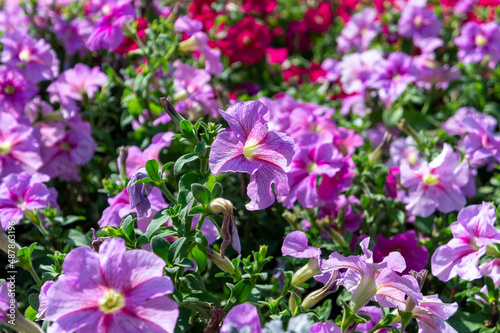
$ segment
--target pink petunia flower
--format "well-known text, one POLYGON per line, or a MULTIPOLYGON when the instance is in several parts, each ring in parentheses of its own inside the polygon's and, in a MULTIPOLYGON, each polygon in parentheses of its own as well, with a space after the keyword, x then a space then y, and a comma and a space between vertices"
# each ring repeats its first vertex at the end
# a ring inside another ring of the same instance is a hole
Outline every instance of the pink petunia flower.
POLYGON ((49 329, 50 333, 81 332, 85 331, 119 333, 124 331, 170 333, 174 331, 179 313, 178 305, 166 295, 175 290, 169 277, 163 276, 164 260, 152 253, 142 250, 126 250, 125 241, 119 238, 113 238, 100 245, 99 253, 94 252, 90 247, 80 247, 73 250, 66 256, 63 266, 63 273, 48 291, 45 319, 54 322, 49 329))
POLYGON ((495 228, 494 224, 497 218, 495 208, 489 203, 483 202, 482 205, 471 205, 461 210, 458 215, 457 221, 451 224, 450 227, 453 237, 448 243, 437 248, 431 259, 431 266, 433 275, 443 281, 447 281, 458 275, 465 280, 471 281, 483 276, 478 266, 478 259, 486 253, 488 245, 500 243, 500 232, 495 228))
POLYGON ((281 195, 287 195, 289 191, 288 179, 286 173, 290 170, 294 149, 294 140, 284 133, 269 131, 267 124, 271 114, 265 105, 257 101, 237 103, 226 111, 219 111, 231 128, 219 134, 212 146, 209 159, 210 169, 216 176, 221 172, 244 172, 250 174, 250 182, 247 188, 247 193, 252 201, 245 206, 250 210, 257 210, 266 208, 272 204, 275 200, 271 186, 274 182, 276 194, 281 195))
POLYGON ((424 296, 420 304, 412 310, 413 315, 417 316, 416 320, 419 328, 419 333, 455 333, 458 332, 445 321, 455 314, 458 308, 458 303, 447 304, 442 302, 436 294, 431 296, 424 296))
POLYGON ((424 162, 417 168, 412 169, 406 161, 403 161, 401 167, 401 185, 409 188, 409 195, 406 209, 414 215, 424 217, 431 215, 436 209, 444 213, 448 213, 463 208, 466 202, 465 195, 461 188, 465 186, 469 180, 469 164, 465 161, 459 162, 459 155, 453 151, 450 145, 444 144, 442 152, 430 163, 424 162))
POLYGON ((25 105, 33 96, 37 94, 38 90, 37 86, 32 82, 28 81, 23 71, 17 67, 11 66, 6 66, 0 65, 0 106, 2 110, 11 114, 17 118, 21 115, 24 109, 25 105))

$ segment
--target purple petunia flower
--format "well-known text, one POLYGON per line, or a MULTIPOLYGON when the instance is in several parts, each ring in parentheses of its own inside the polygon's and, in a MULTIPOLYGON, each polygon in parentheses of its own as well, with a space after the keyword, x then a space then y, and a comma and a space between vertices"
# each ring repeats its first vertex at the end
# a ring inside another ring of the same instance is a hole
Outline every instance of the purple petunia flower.
POLYGON ((377 244, 373 247, 374 259, 375 262, 380 262, 393 251, 398 251, 403 257, 406 263, 406 267, 402 274, 407 274, 410 270, 419 271, 426 267, 429 258, 429 254, 425 246, 418 246, 418 241, 417 236, 414 230, 408 230, 407 233, 394 235, 391 239, 386 238, 381 235, 377 236, 377 244))
POLYGON ((26 78, 35 83, 45 80, 50 80, 56 78, 59 72, 59 62, 55 53, 51 48, 49 44, 43 39, 36 40, 27 33, 13 32, 3 36, 0 40, 3 45, 1 61, 6 64, 15 66, 21 63, 25 71, 26 78))
POLYGON ((353 206, 361 207, 360 201, 356 197, 352 195, 347 197, 343 194, 337 196, 334 200, 326 203, 322 208, 318 216, 318 220, 328 215, 333 222, 342 210, 343 218, 342 222, 343 224, 343 228, 353 233, 359 230, 363 217, 363 213, 357 213, 353 208, 353 206))
POLYGON ((39 146, 35 136, 33 127, 20 123, 9 114, 4 112, 0 112, 0 178, 11 173, 17 173, 23 171, 33 173, 39 169, 42 165, 39 146))
POLYGON ((63 266, 63 273, 50 288, 47 295, 47 308, 45 316, 46 320, 54 322, 48 331, 57 333, 87 331, 117 333, 127 331, 168 332, 173 333, 179 313, 178 304, 165 295, 175 290, 169 277, 163 276, 164 260, 152 253, 142 250, 126 250, 125 241, 120 238, 114 238, 104 242, 99 249, 99 253, 94 252, 90 247, 80 247, 73 250, 66 256, 63 266))
POLYGON ((115 0, 104 5, 101 9, 103 16, 96 20, 91 33, 86 42, 89 50, 93 51, 101 49, 106 49, 112 51, 116 49, 121 43, 124 37, 122 27, 137 16, 134 8, 131 3, 131 0, 115 0))
POLYGON ((38 313, 36 317, 38 319, 40 319, 44 317, 45 312, 47 308, 47 293, 51 286, 53 285, 54 281, 49 280, 44 283, 41 288, 39 296, 39 304, 38 313))
POLYGON ((496 22, 491 22, 480 25, 476 22, 471 21, 464 24, 464 25, 461 29, 461 35, 455 38, 455 44, 460 48, 457 54, 458 60, 464 63, 477 63, 483 61, 487 55, 488 63, 491 68, 498 63, 500 59, 500 28, 496 22))
POLYGON ((414 4, 410 3, 405 5, 398 23, 398 32, 402 37, 413 38, 414 41, 418 41, 425 38, 438 36, 442 28, 441 24, 437 16, 430 10, 425 7, 425 3, 419 4, 414 4))
POLYGON ((149 176, 147 172, 143 167, 136 172, 132 176, 127 187, 127 191, 129 195, 130 203, 130 208, 135 208, 137 212, 137 216, 140 218, 143 217, 147 217, 151 216, 151 204, 147 198, 153 189, 154 185, 150 183, 144 183, 136 184, 134 183, 141 179, 148 178, 149 176))
POLYGON ((337 38, 337 48, 339 52, 346 52, 352 49, 354 49, 359 52, 366 50, 371 42, 381 30, 380 24, 376 22, 377 12, 374 8, 366 8, 352 16, 341 32, 341 33, 337 38))
POLYGON ((401 185, 409 188, 409 195, 406 209, 414 215, 424 217, 431 215, 436 209, 443 213, 447 213, 464 208, 466 201, 462 188, 469 182, 469 166, 466 160, 460 163, 459 154, 454 152, 449 144, 444 144, 442 152, 430 163, 424 162, 417 168, 411 168, 407 162, 403 161, 401 167, 401 185))
POLYGON ((245 303, 234 306, 228 313, 225 318, 222 326, 219 333, 230 333, 234 331, 234 330, 239 331, 247 328, 248 332, 257 333, 261 333, 262 331, 261 325, 257 309, 254 305, 245 303))
POLYGON ((414 140, 411 136, 404 138, 398 138, 392 142, 389 150, 390 154, 390 158, 388 162, 388 167, 399 167, 403 162, 407 162, 412 166, 418 165, 422 159, 418 150, 416 147, 416 144, 414 140))
POLYGON ((447 304, 442 302, 437 295, 424 296, 420 304, 412 310, 413 315, 417 316, 416 320, 419 328, 419 333, 455 333, 458 332, 445 321, 455 314, 458 308, 458 303, 447 304))
POLYGON ((328 321, 324 323, 320 322, 313 324, 310 329, 309 333, 342 333, 341 329, 334 323, 330 321, 328 321))
POLYGON ((85 42, 92 30, 92 26, 88 20, 84 18, 75 18, 69 21, 70 22, 64 20, 59 16, 55 18, 54 28, 54 32, 62 44, 64 48, 67 53, 72 55, 77 53, 83 57, 88 50, 85 44, 85 42))
POLYGON ((392 52, 386 60, 381 62, 379 66, 376 67, 372 77, 370 79, 367 84, 368 87, 378 90, 379 97, 387 104, 392 104, 406 89, 409 84, 416 81, 419 74, 418 70, 414 65, 411 57, 401 52, 392 52))
POLYGON ((44 183, 51 179, 46 175, 36 173, 32 175, 24 172, 18 174, 10 174, 4 178, 0 184, 0 218, 4 231, 8 226, 9 222, 13 221, 16 225, 23 216, 24 212, 36 209, 41 209, 47 207, 50 202, 52 208, 57 208, 56 198, 57 192, 53 189, 48 189, 44 183))
POLYGON ((381 52, 377 50, 370 50, 360 53, 354 53, 344 56, 338 67, 340 74, 340 81, 342 84, 342 88, 345 93, 348 94, 358 93, 363 94, 368 81, 373 74, 375 70, 383 60, 381 52))
POLYGON ((105 86, 108 81, 107 75, 102 72, 97 66, 91 69, 91 68, 84 64, 78 63, 74 67, 63 72, 47 89, 50 95, 50 102, 58 102, 69 112, 78 110, 75 101, 82 101, 85 94, 90 98, 93 98, 99 87, 105 86))
POLYGON ((454 238, 445 245, 439 246, 431 258, 431 266, 433 275, 443 281, 447 281, 458 275, 465 280, 471 281, 482 276, 478 266, 478 259, 486 253, 488 245, 500 243, 500 232, 495 228, 494 224, 497 218, 495 208, 489 203, 483 202, 482 205, 472 205, 465 208, 460 211, 456 221, 449 226, 454 238))
POLYGON ((11 114, 17 118, 22 114, 25 105, 33 96, 37 94, 38 90, 37 86, 33 82, 28 81, 23 71, 17 67, 11 66, 2 66, 0 68, 0 106, 2 110, 11 114))
POLYGON ((250 210, 265 209, 275 201, 271 185, 275 184, 275 190, 278 195, 287 195, 289 191, 288 180, 286 173, 290 170, 294 149, 294 140, 286 134, 268 130, 267 124, 271 114, 265 105, 257 101, 237 103, 226 111, 219 111, 223 117, 228 123, 231 129, 220 133, 214 142, 210 153, 209 162, 211 171, 216 175, 222 172, 244 172, 250 174, 250 182, 247 188, 247 193, 252 201, 245 206, 250 210))
POLYGON ((313 208, 318 207, 324 204, 324 200, 318 193, 335 192, 330 195, 337 196, 338 192, 348 187, 350 182, 346 182, 346 186, 337 186, 334 188, 322 188, 321 191, 318 187, 327 186, 332 183, 325 178, 333 178, 340 172, 346 163, 343 156, 332 143, 321 139, 315 136, 308 135, 308 139, 303 141, 310 144, 298 145, 296 152, 292 161, 291 168, 287 173, 290 190, 289 194, 282 198, 284 207, 291 208, 297 199, 301 205, 307 208, 313 208), (322 177, 325 181, 319 182, 318 177, 322 177))

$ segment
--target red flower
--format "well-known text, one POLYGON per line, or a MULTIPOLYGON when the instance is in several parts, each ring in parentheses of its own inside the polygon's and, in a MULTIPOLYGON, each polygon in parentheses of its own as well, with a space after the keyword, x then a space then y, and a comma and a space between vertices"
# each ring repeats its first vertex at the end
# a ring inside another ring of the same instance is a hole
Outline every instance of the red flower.
POLYGON ((223 54, 227 55, 231 62, 241 61, 250 64, 256 63, 264 58, 266 53, 266 48, 270 45, 272 38, 269 29, 265 26, 255 22, 255 18, 248 16, 228 29, 226 37, 218 42, 217 45, 223 54))
MULTIPOLYGON (((138 44, 136 43, 134 39, 130 38, 124 38, 121 44, 112 52, 119 54, 124 55, 139 48, 138 44)), ((148 26, 148 21, 144 18, 140 18, 136 20, 137 24, 137 34, 138 38, 143 39, 146 33, 146 30, 148 26)))
POLYGON ((292 51, 304 52, 311 49, 311 42, 307 34, 308 33, 307 26, 305 21, 290 21, 285 37, 288 49, 292 51))
POLYGON ((298 82, 296 83, 301 84, 304 82, 314 82, 325 75, 325 71, 322 69, 320 63, 312 62, 309 68, 302 67, 298 67, 293 65, 288 69, 283 72, 283 77, 286 82, 288 82, 292 80, 298 82))
POLYGON ((288 49, 284 48, 274 48, 270 47, 266 49, 268 63, 273 64, 281 64, 287 59, 288 55, 288 49))
POLYGON ((317 32, 326 32, 332 24, 334 19, 334 15, 331 3, 328 1, 322 1, 316 9, 309 8, 305 15, 304 20, 306 22, 307 30, 317 32))
POLYGON ((243 6, 243 10, 248 13, 253 11, 257 13, 263 13, 268 14, 272 12, 275 8, 277 4, 276 0, 243 0, 242 2, 243 6))
POLYGON ((213 27, 215 19, 220 14, 211 8, 211 4, 215 0, 194 0, 188 9, 188 12, 193 19, 197 20, 202 22, 205 30, 209 30, 213 27))

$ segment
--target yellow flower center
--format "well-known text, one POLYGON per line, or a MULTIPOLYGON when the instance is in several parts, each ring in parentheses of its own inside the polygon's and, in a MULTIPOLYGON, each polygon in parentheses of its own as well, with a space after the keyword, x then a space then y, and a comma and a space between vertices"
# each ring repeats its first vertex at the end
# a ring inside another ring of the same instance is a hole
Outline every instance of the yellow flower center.
POLYGON ((71 151, 71 147, 69 143, 65 142, 60 145, 61 150, 66 151, 71 151))
POLYGON ((252 40, 250 36, 244 36, 242 42, 243 40, 243 44, 246 45, 250 45, 252 42, 252 40))
POLYGON ((98 303, 99 309, 106 314, 112 313, 121 309, 125 306, 125 299, 124 295, 119 292, 112 289, 108 289, 99 300, 98 303))
POLYGON ((23 49, 19 54, 19 58, 20 60, 25 62, 29 62, 31 54, 29 50, 25 49, 23 49))
POLYGON ((420 28, 422 25, 423 21, 423 17, 421 15, 417 15, 414 19, 413 23, 416 28, 420 28))
POLYGON ((307 166, 307 171, 310 173, 314 171, 318 166, 316 163, 312 162, 313 163, 309 163, 307 166))
POLYGON ((243 155, 249 160, 251 160, 256 153, 257 150, 259 146, 258 143, 253 142, 251 141, 247 141, 243 149, 243 155))
POLYGON ((15 93, 16 90, 14 86, 10 85, 7 85, 4 89, 4 91, 5 93, 10 95, 11 94, 15 93))
POLYGON ((431 173, 426 173, 422 178, 423 181, 425 185, 432 186, 437 184, 439 180, 439 176, 431 173))
POLYGON ((5 155, 9 153, 12 148, 11 144, 9 142, 5 141, 0 143, 0 155, 5 155))
POLYGON ((414 165, 417 164, 418 160, 418 154, 415 152, 411 152, 413 153, 409 154, 408 159, 410 163, 410 164, 414 165))
POLYGON ((476 46, 481 47, 486 45, 487 44, 487 40, 486 37, 480 34, 475 37, 475 42, 476 46))

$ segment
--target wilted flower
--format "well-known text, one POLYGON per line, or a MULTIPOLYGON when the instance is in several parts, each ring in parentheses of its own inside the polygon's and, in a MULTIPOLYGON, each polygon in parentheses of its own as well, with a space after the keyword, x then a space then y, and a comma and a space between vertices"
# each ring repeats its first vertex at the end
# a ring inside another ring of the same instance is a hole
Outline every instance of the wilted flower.
POLYGON ((219 111, 223 117, 229 124, 231 129, 220 133, 213 144, 210 154, 209 161, 211 171, 216 175, 222 172, 245 172, 251 175, 249 184, 246 192, 252 201, 245 206, 250 210, 264 209, 274 203, 274 195, 270 184, 275 183, 275 190, 278 195, 287 195, 289 191, 286 173, 289 169, 294 152, 294 141, 284 133, 269 131, 267 125, 270 115, 269 111, 265 105, 257 101, 249 102, 239 103, 231 107, 226 111, 219 111))
POLYGON ((94 252, 90 247, 79 247, 71 251, 64 260, 63 273, 47 292, 47 307, 45 319, 54 322, 51 332, 73 332, 91 328, 95 331, 122 332, 125 326, 129 330, 173 333, 179 313, 178 305, 166 295, 175 290, 169 277, 163 276, 164 260, 154 254, 143 250, 126 250, 125 241, 120 238, 114 238, 104 242, 100 247, 99 253, 94 252))
POLYGON ((233 212, 233 204, 228 200, 221 198, 215 198, 208 204, 207 208, 209 212, 217 214, 222 213, 224 218, 223 223, 221 229, 223 242, 220 249, 222 258, 224 258, 226 249, 229 244, 232 245, 236 252, 241 253, 241 246, 240 242, 237 228, 233 212))
POLYGON ((450 228, 454 238, 449 241, 446 245, 439 246, 434 253, 431 260, 432 274, 443 281, 447 281, 458 275, 465 280, 471 281, 482 276, 478 266, 478 259, 487 252, 488 245, 500 243, 500 232, 496 229, 494 225, 497 218, 495 208, 489 203, 483 202, 482 205, 471 205, 461 210, 458 215, 457 221, 451 224, 450 228))

